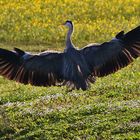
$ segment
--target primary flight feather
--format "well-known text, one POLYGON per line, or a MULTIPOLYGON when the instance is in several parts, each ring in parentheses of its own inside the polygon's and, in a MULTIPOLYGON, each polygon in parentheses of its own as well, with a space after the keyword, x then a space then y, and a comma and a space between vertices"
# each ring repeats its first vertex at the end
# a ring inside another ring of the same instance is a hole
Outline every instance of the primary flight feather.
POLYGON ((11 51, 0 48, 0 75, 4 76, 11 80, 14 80, 21 83, 34 85, 37 86, 65 85, 66 85, 72 89, 80 89, 84 90, 88 89, 90 82, 95 82, 95 77, 101 77, 113 73, 122 68, 126 66, 130 63, 136 58, 140 56, 140 26, 139 26, 125 34, 123 31, 117 34, 115 38, 108 42, 100 44, 91 44, 87 46, 82 49, 76 49, 73 44, 71 40, 71 36, 73 32, 74 27, 72 21, 66 21, 64 25, 68 27, 68 31, 66 39, 66 47, 64 52, 43 52, 39 54, 31 54, 23 51, 17 48, 14 49, 14 51, 11 51))

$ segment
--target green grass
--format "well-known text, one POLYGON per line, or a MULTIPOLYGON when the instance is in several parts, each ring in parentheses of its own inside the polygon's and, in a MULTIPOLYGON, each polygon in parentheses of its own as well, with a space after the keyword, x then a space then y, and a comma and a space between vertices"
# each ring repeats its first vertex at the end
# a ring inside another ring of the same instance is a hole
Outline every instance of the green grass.
POLYGON ((67 93, 65 87, 61 88, 56 87, 44 88, 34 87, 29 85, 27 86, 13 82, 7 80, 1 77, 0 80, 0 105, 0 118, 0 128, 1 140, 3 140, 7 138, 12 139, 67 139, 111 139, 139 139, 140 135, 140 79, 139 81, 140 73, 140 58, 133 63, 133 64, 122 70, 116 73, 106 77, 97 79, 97 82, 93 85, 92 85, 90 90, 86 91, 74 91, 67 93))
POLYGON ((138 77, 140 77, 139 68, 140 62, 138 58, 133 64, 126 68, 120 71, 115 74, 108 76, 104 78, 97 79, 97 82, 93 85, 92 85, 90 90, 86 91, 74 91, 67 93, 65 88, 52 87, 48 88, 41 88, 30 86, 26 86, 9 81, 3 78, 0 78, 0 87, 1 97, 0 102, 1 106, 0 111, 1 115, 0 128, 1 140, 8 138, 11 139, 77 139, 119 139, 139 139, 140 135, 140 85, 140 81, 138 77))
MULTIPOLYGON (((59 140, 64 139, 85 140, 125 140, 136 140, 140 139, 140 57, 130 65, 114 74, 101 78, 97 78, 96 84, 92 84, 90 89, 86 91, 76 90, 69 92, 66 91, 66 87, 36 87, 29 85, 24 85, 10 81, 0 76, 0 140, 12 139, 13 140, 30 140, 35 139, 46 140, 50 140, 54 139, 59 140)), ((75 32, 73 36, 73 41, 76 46, 81 47, 92 42, 103 42, 109 40, 118 32, 123 29, 126 31, 130 30, 140 24, 140 4, 139 0, 125 0, 127 1, 115 0, 110 1, 106 0, 102 1, 98 0, 92 0, 80 1, 72 0, 69 2, 68 0, 62 1, 53 0, 41 1, 31 1, 27 0, 23 1, 1 0, 0 14, 0 48, 4 48, 11 49, 16 46, 27 51, 38 52, 49 49, 62 50, 65 46, 64 41, 66 32, 65 28, 58 26, 66 20, 69 19, 73 20, 75 24, 75 32)))

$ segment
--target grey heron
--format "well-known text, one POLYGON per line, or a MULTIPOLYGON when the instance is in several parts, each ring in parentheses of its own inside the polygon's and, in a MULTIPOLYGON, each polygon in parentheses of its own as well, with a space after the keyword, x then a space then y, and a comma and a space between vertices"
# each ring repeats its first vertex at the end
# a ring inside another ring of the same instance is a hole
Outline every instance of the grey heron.
POLYGON ((68 27, 68 30, 66 38, 66 47, 63 52, 50 52, 48 51, 37 54, 33 54, 25 52, 15 47, 13 52, 5 49, 0 48, 0 75, 1 75, 11 80, 14 80, 21 83, 34 85, 37 86, 50 86, 59 84, 66 85, 72 89, 78 89, 87 90, 90 84, 95 82, 95 77, 102 77, 115 72, 131 63, 134 59, 140 56, 140 26, 139 26, 125 34, 124 35, 124 31, 119 32, 114 39, 108 42, 105 42, 101 44, 92 44, 88 45, 81 49, 76 49, 71 39, 74 27, 71 21, 67 20, 64 25, 68 27))

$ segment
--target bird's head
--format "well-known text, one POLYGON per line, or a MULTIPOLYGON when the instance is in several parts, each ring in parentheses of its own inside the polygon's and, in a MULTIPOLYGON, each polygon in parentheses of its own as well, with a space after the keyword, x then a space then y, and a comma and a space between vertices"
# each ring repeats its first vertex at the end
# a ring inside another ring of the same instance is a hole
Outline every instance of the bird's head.
POLYGON ((70 28, 74 26, 73 25, 72 21, 68 20, 62 25, 66 25, 65 26, 70 28))

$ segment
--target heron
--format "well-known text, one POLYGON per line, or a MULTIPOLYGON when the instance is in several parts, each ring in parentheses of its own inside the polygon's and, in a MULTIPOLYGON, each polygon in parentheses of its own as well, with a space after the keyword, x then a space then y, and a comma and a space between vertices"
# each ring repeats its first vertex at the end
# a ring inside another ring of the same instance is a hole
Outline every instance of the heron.
POLYGON ((11 80, 14 80, 21 83, 26 84, 30 84, 36 86, 54 86, 61 85, 61 86, 65 85, 71 90, 75 89, 80 90, 78 89, 86 90, 90 87, 90 83, 94 83, 97 77, 102 77, 111 74, 128 65, 135 59, 140 56, 140 26, 137 27, 126 33, 123 31, 119 32, 115 37, 109 41, 99 44, 90 44, 86 46, 81 49, 77 49, 74 45, 71 38, 74 30, 74 25, 71 20, 67 20, 64 24, 68 29, 66 37, 66 46, 63 52, 51 51, 46 51, 41 53, 35 54, 29 53, 15 47, 12 51, 0 48, 0 75, 1 75, 11 80))

